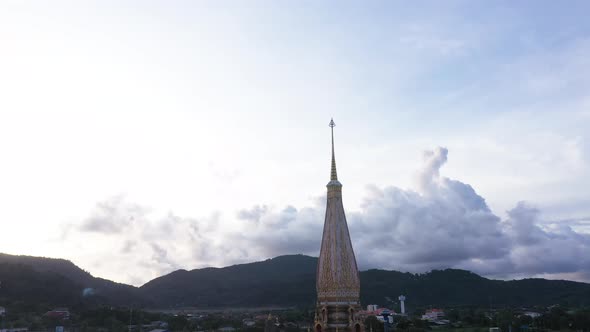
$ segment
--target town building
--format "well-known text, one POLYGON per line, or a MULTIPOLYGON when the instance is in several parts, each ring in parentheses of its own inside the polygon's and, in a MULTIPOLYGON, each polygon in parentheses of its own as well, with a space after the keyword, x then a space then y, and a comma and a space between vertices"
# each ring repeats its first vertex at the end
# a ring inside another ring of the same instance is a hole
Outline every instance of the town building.
POLYGON ((401 314, 404 315, 405 315, 405 301, 406 297, 404 295, 400 295, 398 298, 399 302, 400 300, 400 304, 401 314))
POLYGON ((217 331, 222 332, 232 332, 236 331, 236 328, 229 326, 225 326, 227 327, 222 327, 217 329, 217 331))
POLYGON ((368 307, 367 308, 366 311, 368 312, 372 312, 376 311, 379 307, 378 305, 374 304, 370 304, 366 306, 368 307))
POLYGON ((279 331, 279 327, 280 325, 278 321, 278 317, 274 317, 269 313, 267 318, 265 322, 264 332, 277 332, 279 331))
POLYGON ((445 314, 443 310, 441 309, 428 309, 422 317, 423 320, 433 321, 431 322, 439 321, 443 319, 445 314))
POLYGON ((361 309, 360 302, 360 278, 344 211, 342 200, 342 184, 338 181, 334 149, 334 128, 335 124, 332 119, 330 123, 332 140, 332 153, 330 181, 327 185, 327 199, 326 212, 316 278, 317 302, 314 322, 315 332, 364 332, 364 324, 360 313, 361 309))
POLYGON ((254 319, 248 318, 244 318, 242 321, 243 326, 248 327, 252 327, 256 325, 256 321, 254 319))
POLYGON ((382 308, 381 308, 377 305, 372 304, 374 305, 368 305, 366 311, 362 311, 358 313, 365 318, 370 316, 374 316, 375 317, 381 322, 385 322, 385 317, 388 317, 388 322, 393 322, 393 316, 396 315, 395 311, 384 307, 382 308))
POLYGON ((534 319, 540 317, 541 315, 541 313, 537 312, 530 311, 526 311, 522 314, 529 317, 530 317, 534 319))
POLYGON ((66 308, 58 308, 54 309, 45 313, 45 316, 53 318, 61 319, 65 320, 69 319, 70 315, 70 313, 68 309, 66 308))

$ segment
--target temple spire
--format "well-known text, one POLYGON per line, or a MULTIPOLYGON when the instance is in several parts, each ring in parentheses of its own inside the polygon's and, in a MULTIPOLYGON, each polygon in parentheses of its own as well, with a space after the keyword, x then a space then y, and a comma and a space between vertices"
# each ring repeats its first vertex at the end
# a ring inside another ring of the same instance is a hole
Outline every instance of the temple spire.
POLYGON ((342 184, 338 181, 336 169, 333 128, 335 124, 332 118, 330 122, 332 141, 332 152, 331 175, 330 181, 327 185, 327 194, 326 211, 316 278, 317 302, 315 320, 315 332, 364 332, 364 325, 360 315, 356 315, 360 310, 360 282, 358 269, 353 249, 342 201, 342 184))
POLYGON ((332 118, 329 124, 331 128, 332 148, 332 152, 331 171, 331 175, 330 180, 333 181, 338 181, 337 175, 335 158, 334 145, 334 139, 333 128, 336 126, 332 118))

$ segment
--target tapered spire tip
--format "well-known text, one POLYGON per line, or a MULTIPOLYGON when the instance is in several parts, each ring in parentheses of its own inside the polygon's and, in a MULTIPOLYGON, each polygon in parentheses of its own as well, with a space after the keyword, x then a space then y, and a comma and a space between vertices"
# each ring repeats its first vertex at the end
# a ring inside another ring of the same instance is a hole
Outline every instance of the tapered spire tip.
POLYGON ((331 171, 331 175, 330 180, 333 181, 338 181, 337 175, 335 158, 334 145, 334 131, 335 123, 332 118, 329 124, 331 128, 331 133, 332 143, 331 141, 332 152, 331 171))

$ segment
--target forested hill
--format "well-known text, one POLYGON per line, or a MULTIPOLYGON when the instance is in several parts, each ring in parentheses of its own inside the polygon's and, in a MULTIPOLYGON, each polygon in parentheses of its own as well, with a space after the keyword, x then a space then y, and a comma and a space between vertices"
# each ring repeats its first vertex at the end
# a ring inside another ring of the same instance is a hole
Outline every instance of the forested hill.
MULTIPOLYGON (((238 265, 222 268, 208 268, 189 271, 179 270, 148 282, 140 288, 144 294, 158 300, 161 305, 182 307, 187 306, 205 307, 236 306, 275 306, 313 305, 315 300, 315 281, 317 258, 300 255, 287 255, 260 262, 238 265)), ((402 273, 397 271, 371 270, 361 272, 361 301, 363 305, 371 303, 383 305, 391 305, 387 299, 396 300, 399 295, 406 294, 408 306, 456 306, 469 305, 486 306, 507 306, 567 304, 575 306, 590 305, 590 284, 567 281, 560 281, 540 279, 530 279, 507 281, 491 280, 463 270, 449 269, 436 270, 423 274, 402 273)))
POLYGON ((572 306, 590 306, 590 284, 562 280, 528 279, 504 281, 488 279, 468 271, 455 269, 445 270, 434 270, 428 273, 420 274, 403 273, 394 271, 370 270, 361 272, 361 296, 364 303, 383 303, 384 295, 396 300, 398 295, 403 294, 407 297, 406 303, 421 306, 454 306, 475 305, 483 307, 524 306, 561 304, 572 306))
POLYGON ((48 305, 63 306, 69 306, 84 303, 99 303, 113 305, 128 305, 145 306, 151 304, 142 295, 138 289, 132 286, 94 277, 68 260, 62 259, 4 254, 0 253, 0 301, 7 302, 16 301, 34 301, 48 305))
MULTIPOLYGON (((138 288, 94 277, 67 260, 0 254, 0 305, 15 303, 41 303, 48 306, 74 306, 86 304, 103 304, 139 307, 249 307, 272 306, 313 306, 315 302, 315 283, 317 258, 300 255, 281 256, 264 261, 221 268, 207 268, 188 271, 179 270, 153 280, 138 288), (92 296, 83 296, 85 288, 93 288, 92 296)), ((407 295, 406 305, 410 308, 433 306, 462 306, 469 305, 490 307, 564 304, 570 306, 590 306, 590 284, 567 281, 558 281, 539 279, 528 279, 512 281, 491 280, 463 270, 446 269, 422 274, 403 273, 394 271, 370 270, 361 272, 361 299, 363 306, 369 303, 390 306, 402 294, 407 295)))
POLYGON ((245 307, 275 305, 280 306, 306 305, 313 304, 316 296, 315 289, 315 274, 317 263, 317 258, 301 255, 278 256, 265 261, 237 265, 221 268, 212 268, 196 269, 191 271, 179 270, 153 280, 140 287, 142 292, 153 299, 158 299, 159 303, 169 306, 180 307, 184 306, 215 307, 231 306, 236 307, 245 307))

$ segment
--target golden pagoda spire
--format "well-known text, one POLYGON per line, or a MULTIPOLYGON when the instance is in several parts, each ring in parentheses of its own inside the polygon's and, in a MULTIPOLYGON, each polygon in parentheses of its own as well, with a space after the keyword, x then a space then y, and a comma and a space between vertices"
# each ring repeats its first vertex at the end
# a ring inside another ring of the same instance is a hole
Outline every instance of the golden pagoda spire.
POLYGON ((332 150, 331 173, 330 181, 327 185, 327 194, 326 211, 316 278, 317 303, 316 308, 316 332, 338 332, 342 329, 346 332, 364 332, 364 324, 354 317, 354 313, 360 311, 360 279, 342 201, 342 185, 338 180, 336 170, 333 129, 335 124, 332 118, 329 124, 332 138, 331 146, 332 150))

